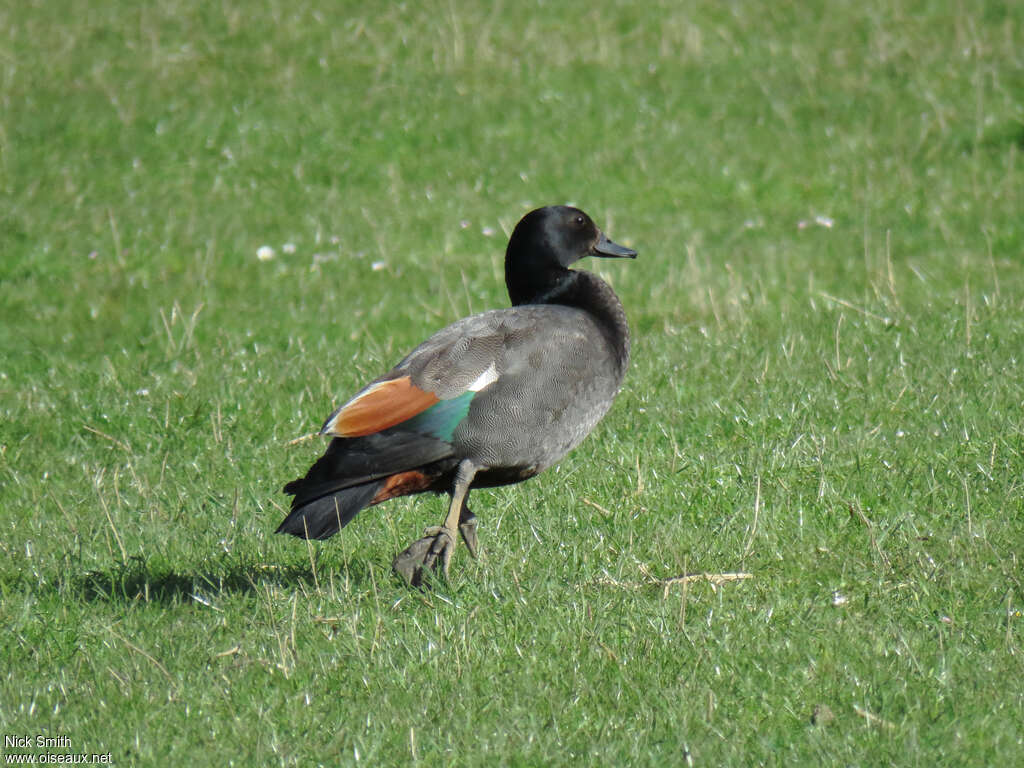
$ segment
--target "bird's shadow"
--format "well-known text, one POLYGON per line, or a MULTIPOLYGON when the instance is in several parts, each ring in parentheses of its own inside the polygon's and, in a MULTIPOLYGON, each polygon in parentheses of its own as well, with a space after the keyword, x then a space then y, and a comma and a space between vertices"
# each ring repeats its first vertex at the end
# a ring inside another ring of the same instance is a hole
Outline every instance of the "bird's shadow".
MULTIPOLYGON (((167 604, 208 600, 220 596, 255 595, 274 588, 316 590, 329 571, 337 569, 337 563, 318 565, 316 561, 275 565, 241 559, 215 558, 199 563, 194 567, 176 568, 160 561, 137 556, 101 569, 69 575, 64 583, 72 595, 85 602, 123 603, 140 601, 167 604)), ((359 587, 381 577, 370 572, 377 569, 377 564, 364 559, 354 558, 344 564, 344 579, 348 588, 359 587)))

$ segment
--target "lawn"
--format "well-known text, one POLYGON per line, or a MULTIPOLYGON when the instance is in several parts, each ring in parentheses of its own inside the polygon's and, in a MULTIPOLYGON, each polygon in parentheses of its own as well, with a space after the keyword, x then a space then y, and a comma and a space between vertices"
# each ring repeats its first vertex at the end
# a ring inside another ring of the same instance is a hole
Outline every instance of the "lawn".
POLYGON ((109 753, 113 765, 1017 765, 1024 755, 1024 5, 1009 2, 499 3, 122 2, 12 2, 0 10, 0 721, 3 736, 67 738, 50 750, 5 745, 3 754, 109 753), (413 591, 390 572, 391 557, 443 516, 441 498, 403 499, 365 512, 334 540, 312 543, 272 535, 288 504, 280 489, 323 450, 313 433, 332 409, 436 329, 468 313, 507 305, 501 261, 510 228, 531 207, 566 201, 582 206, 612 238, 640 251, 636 262, 584 262, 615 285, 633 326, 634 362, 610 416, 560 466, 521 486, 474 492, 483 558, 457 551, 449 582, 413 591), (684 574, 741 574, 745 578, 672 580, 684 574))

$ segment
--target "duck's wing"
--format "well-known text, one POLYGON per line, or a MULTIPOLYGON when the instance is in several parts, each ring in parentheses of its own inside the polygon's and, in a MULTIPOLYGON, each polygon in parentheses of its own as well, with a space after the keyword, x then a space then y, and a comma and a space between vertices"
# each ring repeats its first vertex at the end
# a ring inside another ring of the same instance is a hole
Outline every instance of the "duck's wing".
POLYGON ((463 319, 441 330, 417 347, 393 369, 367 386, 334 412, 323 425, 321 434, 342 438, 362 437, 390 430, 413 432, 449 441, 455 428, 468 412, 473 397, 498 379, 505 338, 500 310, 463 319))
POLYGON ((284 486, 285 493, 293 494, 293 529, 282 523, 287 531, 302 534, 309 522, 296 515, 317 500, 353 487, 367 486, 360 496, 345 506, 345 514, 339 514, 325 501, 325 517, 335 531, 363 506, 405 493, 436 489, 458 461, 451 434, 465 418, 474 397, 496 379, 504 336, 496 312, 463 319, 438 332, 406 356, 396 367, 364 388, 329 417, 320 433, 334 437, 325 453, 304 476, 284 486))

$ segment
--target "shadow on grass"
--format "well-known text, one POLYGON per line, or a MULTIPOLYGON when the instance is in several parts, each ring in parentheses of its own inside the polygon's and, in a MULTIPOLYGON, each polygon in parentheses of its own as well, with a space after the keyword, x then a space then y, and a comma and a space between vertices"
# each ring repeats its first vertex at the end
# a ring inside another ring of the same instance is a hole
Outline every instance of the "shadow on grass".
MULTIPOLYGON (((68 575, 64 580, 62 592, 67 596, 90 602, 131 602, 138 601, 163 603, 200 602, 217 596, 255 594, 273 587, 291 588, 314 592, 322 588, 326 573, 333 570, 334 580, 338 580, 337 565, 317 566, 316 574, 309 562, 277 565, 224 559, 204 562, 193 568, 175 568, 155 560, 135 557, 122 564, 112 564, 109 568, 68 575)), ((345 564, 342 578, 350 588, 370 583, 372 563, 356 559, 345 564)))

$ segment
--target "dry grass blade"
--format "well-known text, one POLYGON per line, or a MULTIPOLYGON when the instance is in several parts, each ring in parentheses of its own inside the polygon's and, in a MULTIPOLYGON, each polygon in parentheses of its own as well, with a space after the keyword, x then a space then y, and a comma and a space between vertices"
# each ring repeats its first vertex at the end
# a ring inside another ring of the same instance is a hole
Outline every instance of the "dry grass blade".
POLYGON ((641 566, 641 570, 646 579, 645 581, 627 582, 619 581, 608 576, 597 578, 594 583, 602 585, 626 589, 638 589, 654 586, 663 588, 666 596, 671 587, 677 585, 687 585, 698 582, 706 582, 715 588, 731 582, 744 580, 753 578, 753 574, 748 572, 693 572, 667 578, 658 578, 652 575, 645 567, 641 566))
POLYGON ((897 728, 895 724, 886 720, 862 707, 855 704, 853 707, 855 711, 859 716, 863 717, 868 725, 876 725, 888 729, 892 729, 897 728))
POLYGON ((111 442, 118 447, 126 452, 131 453, 132 451, 131 447, 126 443, 102 431, 87 424, 83 424, 84 429, 111 442))
POLYGON ((753 578, 753 574, 748 572, 736 572, 714 573, 703 572, 699 573, 690 573, 675 577, 660 580, 658 583, 667 587, 678 584, 688 584, 702 581, 706 581, 717 587, 730 582, 744 580, 753 578))
POLYGON ((177 681, 172 677, 164 665, 152 655, 119 634, 111 628, 109 629, 110 634, 125 645, 126 647, 142 656, 152 663, 162 674, 174 688, 176 692, 180 692, 177 681))

